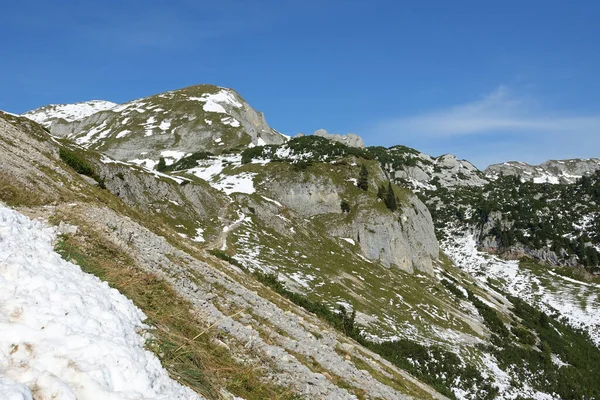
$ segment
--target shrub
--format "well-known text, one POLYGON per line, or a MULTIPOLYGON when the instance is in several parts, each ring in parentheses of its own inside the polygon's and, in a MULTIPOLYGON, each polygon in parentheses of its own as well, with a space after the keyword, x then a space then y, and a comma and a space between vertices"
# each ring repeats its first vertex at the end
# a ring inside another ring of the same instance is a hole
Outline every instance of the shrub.
MULTIPOLYGON (((164 169, 162 171, 166 172, 169 171, 175 171, 193 168, 197 166, 197 161, 207 159, 214 155, 209 152, 201 151, 199 152, 195 152, 190 155, 179 160, 168 166, 165 165, 164 169)), ((160 165, 160 159, 159 162, 160 165)))
POLYGON ((59 155, 60 159, 76 171, 77 173, 95 178, 96 178, 95 172, 92 166, 81 156, 75 152, 66 148, 61 147, 59 150, 59 155))
POLYGON ((347 213, 351 212, 350 211, 350 204, 347 200, 343 199, 340 204, 340 205, 342 212, 347 213))
POLYGON ((160 157, 159 160, 158 164, 156 166, 156 170, 160 172, 161 172, 165 171, 167 167, 164 157, 160 157))
POLYGON ((251 163, 252 159, 261 157, 263 154, 264 147, 262 146, 258 146, 254 147, 245 149, 242 153, 241 162, 243 164, 251 163))
POLYGON ((391 211, 396 211, 397 207, 397 203, 395 193, 392 186, 390 181, 388 181, 388 187, 384 202, 385 202, 386 207, 391 211))
POLYGON ((461 299, 466 299, 465 295, 454 283, 449 280, 445 278, 441 280, 441 283, 451 292, 456 296, 461 299))
POLYGON ((368 181, 369 173, 365 165, 363 164, 360 171, 359 177, 357 181, 357 187, 362 190, 367 191, 368 189, 368 181))

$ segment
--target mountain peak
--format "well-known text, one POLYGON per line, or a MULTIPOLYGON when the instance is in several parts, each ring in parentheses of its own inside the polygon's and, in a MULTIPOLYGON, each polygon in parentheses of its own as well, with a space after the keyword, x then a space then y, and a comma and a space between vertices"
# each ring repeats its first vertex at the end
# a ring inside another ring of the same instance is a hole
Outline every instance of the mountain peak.
POLYGON ((255 111, 234 89, 205 84, 200 84, 153 95, 121 104, 88 102, 81 105, 61 105, 56 112, 56 106, 49 106, 49 110, 40 109, 26 114, 30 118, 34 117, 48 127, 55 136, 68 137, 84 147, 105 152, 116 159, 124 161, 148 161, 156 163, 164 152, 183 155, 201 151, 216 153, 229 149, 250 147, 257 145, 284 143, 288 138, 269 127, 262 113, 255 111), (76 117, 65 118, 66 110, 79 110, 85 105, 85 112, 79 111, 76 117))

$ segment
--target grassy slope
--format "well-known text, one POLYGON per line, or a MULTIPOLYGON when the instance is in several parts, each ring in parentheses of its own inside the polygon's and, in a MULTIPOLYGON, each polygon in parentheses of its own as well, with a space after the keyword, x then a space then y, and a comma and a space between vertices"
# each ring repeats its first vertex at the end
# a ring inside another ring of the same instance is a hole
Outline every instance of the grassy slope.
MULTIPOLYGON (((233 273, 229 266, 213 260, 196 247, 191 247, 189 242, 182 242, 168 223, 130 207, 106 190, 86 183, 67 165, 55 158, 56 165, 65 172, 66 177, 49 168, 43 168, 44 177, 54 184, 55 193, 49 199, 24 195, 24 183, 16 179, 4 179, 0 188, 0 200, 31 215, 48 216, 54 208, 45 208, 49 201, 54 202, 60 213, 54 216, 52 223, 65 222, 79 226, 78 235, 63 237, 57 244, 57 250, 68 260, 79 264, 83 270, 96 275, 127 296, 148 315, 154 338, 149 344, 149 348, 157 354, 172 376, 208 398, 222 398, 218 388, 225 387, 234 394, 247 399, 293 399, 297 396, 288 389, 272 384, 267 378, 268 370, 258 369, 254 366, 242 363, 216 342, 220 335, 207 327, 205 323, 189 314, 190 304, 172 290, 168 283, 140 269, 126 252, 112 244, 103 235, 103 230, 86 223, 85 213, 79 214, 72 210, 105 206, 138 222, 201 260, 213 263, 214 267, 228 274, 233 273), (76 203, 82 206, 74 208, 68 205, 76 203)), ((400 374, 392 368, 385 367, 365 349, 355 355, 348 355, 348 359, 361 366, 377 379, 405 393, 411 394, 419 398, 431 397, 414 378, 400 374)), ((294 306, 257 282, 246 282, 266 298, 285 309, 294 306)), ((355 392, 360 399, 365 395, 345 382, 339 377, 331 377, 336 384, 355 392)), ((82 155, 92 161, 98 156, 82 150, 82 155)), ((36 192, 35 185, 26 190, 36 192)), ((49 139, 43 131, 43 140, 49 139)), ((313 364, 312 360, 305 360, 309 364, 313 364)))

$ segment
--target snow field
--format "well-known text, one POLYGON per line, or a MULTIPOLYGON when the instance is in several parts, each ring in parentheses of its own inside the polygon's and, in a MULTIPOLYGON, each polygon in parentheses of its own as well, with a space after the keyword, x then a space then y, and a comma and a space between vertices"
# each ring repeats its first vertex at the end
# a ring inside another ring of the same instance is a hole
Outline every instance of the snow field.
POLYGON ((74 400, 153 399, 200 399, 198 395, 169 378, 154 354, 144 348, 145 340, 140 334, 147 328, 143 323, 145 316, 130 300, 94 276, 82 272, 78 266, 64 260, 53 250, 52 243, 55 238, 54 229, 0 205, 0 333, 0 398, 13 400, 46 399, 74 400))

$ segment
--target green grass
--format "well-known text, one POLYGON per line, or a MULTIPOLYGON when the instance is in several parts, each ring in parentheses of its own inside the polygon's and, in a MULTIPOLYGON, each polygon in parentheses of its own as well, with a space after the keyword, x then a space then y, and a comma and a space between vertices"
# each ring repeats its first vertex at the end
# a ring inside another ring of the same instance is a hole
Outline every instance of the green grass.
POLYGON ((86 157, 83 152, 79 152, 65 147, 59 147, 59 158, 68 165, 76 172, 78 173, 92 178, 98 182, 100 188, 105 188, 105 184, 104 179, 99 176, 91 163, 89 163, 86 157))

